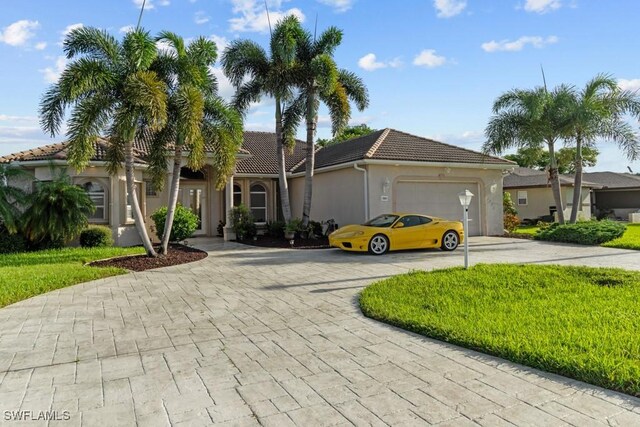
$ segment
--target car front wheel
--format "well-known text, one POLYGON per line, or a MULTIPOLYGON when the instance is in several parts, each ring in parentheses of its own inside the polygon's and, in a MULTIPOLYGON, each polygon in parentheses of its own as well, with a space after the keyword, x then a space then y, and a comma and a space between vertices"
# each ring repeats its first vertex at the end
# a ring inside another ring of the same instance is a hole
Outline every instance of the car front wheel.
POLYGON ((458 234, 454 231, 449 230, 443 236, 442 240, 441 249, 445 251, 453 251, 458 247, 459 243, 459 238, 458 234))
POLYGON ((381 255, 385 253, 389 250, 389 240, 385 235, 379 234, 372 237, 369 243, 368 248, 370 253, 376 255, 381 255))

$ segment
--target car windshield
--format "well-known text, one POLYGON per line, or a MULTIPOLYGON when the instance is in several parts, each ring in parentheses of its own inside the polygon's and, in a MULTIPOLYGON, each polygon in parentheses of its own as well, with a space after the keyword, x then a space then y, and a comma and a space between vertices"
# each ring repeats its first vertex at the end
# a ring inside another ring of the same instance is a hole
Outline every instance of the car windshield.
POLYGON ((398 219, 398 215, 385 214, 374 218, 363 224, 364 226, 379 227, 389 227, 398 219))

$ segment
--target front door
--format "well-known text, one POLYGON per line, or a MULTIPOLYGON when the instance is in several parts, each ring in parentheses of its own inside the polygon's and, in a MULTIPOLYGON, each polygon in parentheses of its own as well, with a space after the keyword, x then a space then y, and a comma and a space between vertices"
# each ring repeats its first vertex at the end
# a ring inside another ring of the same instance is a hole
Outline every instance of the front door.
POLYGON ((207 231, 207 219, 206 186, 204 183, 200 184, 184 184, 181 186, 179 199, 182 205, 190 209, 198 216, 199 222, 194 235, 206 235, 207 231))

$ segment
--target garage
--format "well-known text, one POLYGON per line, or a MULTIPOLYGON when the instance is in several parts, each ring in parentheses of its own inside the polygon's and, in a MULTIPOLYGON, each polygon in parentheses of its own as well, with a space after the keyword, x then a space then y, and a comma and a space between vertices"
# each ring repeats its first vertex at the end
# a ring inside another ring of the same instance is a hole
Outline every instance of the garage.
POLYGON ((459 201, 458 194, 467 189, 475 195, 469 208, 469 234, 473 236, 482 234, 480 216, 478 182, 441 182, 413 180, 401 180, 397 182, 394 194, 394 210, 398 212, 408 212, 419 213, 454 220, 462 220, 463 212, 459 201))

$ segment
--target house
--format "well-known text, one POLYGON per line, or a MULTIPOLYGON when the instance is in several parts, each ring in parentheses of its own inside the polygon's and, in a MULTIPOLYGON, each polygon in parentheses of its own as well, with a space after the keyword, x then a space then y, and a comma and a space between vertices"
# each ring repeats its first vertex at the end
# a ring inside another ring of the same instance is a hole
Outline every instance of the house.
POLYGON ((640 212, 640 175, 636 175, 628 173, 604 172, 592 172, 590 173, 584 173, 584 179, 597 184, 601 187, 596 188, 593 193, 592 203, 594 207, 594 211, 598 217, 611 216, 618 219, 627 220, 630 214, 636 212, 640 212))
MULTIPOLYGON (((513 168, 514 164, 506 160, 391 129, 383 129, 369 135, 317 150, 311 216, 315 221, 334 219, 338 224, 361 223, 384 212, 403 211, 422 213, 459 220, 463 215, 457 194, 468 188, 475 196, 469 209, 470 235, 499 235, 503 233, 502 214, 502 178, 505 171, 513 168)), ((224 222, 231 207, 242 203, 249 207, 257 223, 263 224, 280 218, 278 178, 275 133, 246 131, 241 149, 238 153, 235 172, 221 192, 214 187, 215 172, 209 164, 199 172, 182 167, 179 201, 194 211, 201 219, 196 235, 216 236, 219 225, 224 222)), ((116 243, 125 246, 139 243, 126 193, 124 170, 111 177, 107 172, 105 158, 108 141, 99 137, 94 144, 95 153, 84 171, 68 170, 73 182, 85 188, 96 205, 96 211, 90 219, 92 223, 104 224, 112 229, 116 243)), ((51 179, 50 165, 67 166, 67 143, 63 142, 0 157, 0 162, 10 162, 29 170, 39 180, 51 179)), ((167 188, 160 191, 153 186, 146 171, 148 147, 141 143, 135 143, 136 169, 135 175, 141 208, 151 227, 150 214, 167 203, 167 188)), ((285 155, 293 217, 301 217, 303 204, 306 143, 297 140, 294 150, 285 155)), ((27 189, 31 182, 22 182, 27 189)))
MULTIPOLYGON (((519 220, 534 219, 542 217, 553 217, 557 210, 547 171, 543 171, 520 167, 516 167, 511 173, 505 176, 503 184, 505 191, 509 192, 518 212, 519 220)), ((592 209, 591 196, 594 189, 601 188, 598 184, 589 181, 585 175, 582 185, 582 202, 579 212, 579 218, 590 219, 592 215, 592 209)), ((561 187, 561 193, 565 206, 564 212, 565 218, 569 217, 573 204, 574 176, 560 174, 559 178, 561 187)))

